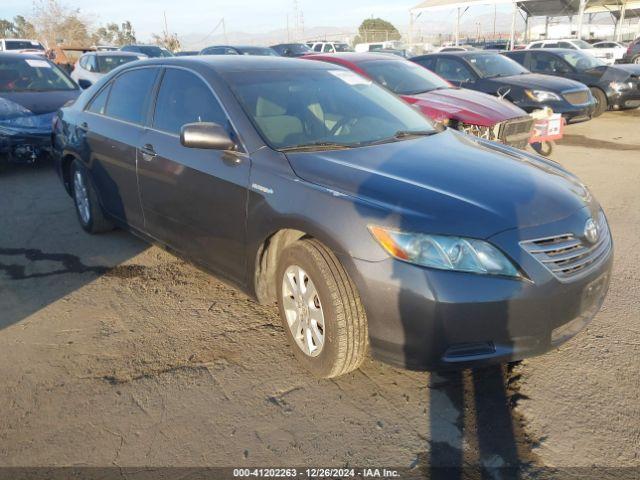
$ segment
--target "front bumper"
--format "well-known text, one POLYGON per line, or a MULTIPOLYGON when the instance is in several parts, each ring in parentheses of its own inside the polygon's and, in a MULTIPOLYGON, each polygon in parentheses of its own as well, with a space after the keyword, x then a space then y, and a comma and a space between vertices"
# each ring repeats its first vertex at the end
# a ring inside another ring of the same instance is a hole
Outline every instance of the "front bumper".
POLYGON ((0 157, 11 163, 32 163, 51 154, 51 131, 41 132, 23 132, 0 128, 0 157))
POLYGON ((559 234, 569 226, 582 229, 589 214, 583 210, 570 218, 545 226, 505 232, 489 239, 519 264, 530 280, 524 280, 437 270, 419 267, 392 259, 376 262, 351 259, 351 274, 360 292, 368 317, 370 340, 373 355, 380 360, 400 367, 418 370, 433 370, 451 368, 463 368, 517 360, 549 351, 570 338, 587 325, 599 309, 607 292, 613 260, 613 248, 594 271, 576 281, 561 282, 519 246, 520 240, 559 234))
POLYGON ((596 106, 595 102, 579 105, 573 105, 568 102, 563 100, 561 101, 548 102, 547 104, 543 104, 525 101, 517 103, 515 104, 528 113, 538 110, 542 107, 547 106, 551 108, 554 113, 560 113, 567 122, 568 123, 576 123, 589 120, 592 118, 596 106))
POLYGON ((609 97, 609 102, 613 109, 627 109, 636 108, 640 107, 640 85, 637 85, 636 88, 627 91, 615 92, 609 97))

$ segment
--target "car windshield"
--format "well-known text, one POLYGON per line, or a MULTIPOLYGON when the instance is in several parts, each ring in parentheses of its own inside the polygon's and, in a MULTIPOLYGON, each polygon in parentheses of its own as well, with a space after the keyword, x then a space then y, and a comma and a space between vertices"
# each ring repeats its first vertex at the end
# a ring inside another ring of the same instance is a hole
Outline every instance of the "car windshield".
POLYGON ((315 69, 294 69, 262 71, 255 75, 248 75, 243 71, 235 71, 224 74, 226 80, 242 107, 266 142, 275 149, 339 147, 355 147, 375 143, 411 138, 413 133, 417 135, 436 133, 436 129, 426 118, 391 93, 353 72, 342 69, 323 70, 315 69))
POLYGON ((589 54, 578 51, 558 51, 557 54, 573 67, 579 70, 586 70, 607 65, 604 61, 589 54))
POLYGON ((478 54, 476 55, 470 55, 466 57, 468 61, 475 69, 481 77, 486 78, 510 76, 523 74, 529 71, 516 62, 499 54, 478 54))
POLYGON ((572 40, 572 43, 575 45, 580 49, 592 49, 593 47, 592 45, 583 40, 577 39, 576 40, 572 40))
POLYGON ((334 46, 336 52, 350 52, 354 50, 347 44, 343 43, 335 43, 334 46))
POLYGON ((119 66, 139 59, 135 56, 131 55, 97 55, 98 67, 98 73, 107 73, 119 66))
POLYGON ((0 92, 16 92, 33 91, 35 92, 46 91, 74 90, 78 88, 69 78, 65 76, 59 68, 48 61, 44 59, 36 59, 28 58, 6 58, 0 59, 0 92))
POLYGON ((173 55, 167 50, 163 48, 156 46, 140 46, 138 48, 140 52, 146 55, 151 58, 152 57, 172 57, 173 55))
POLYGON ((310 53, 312 50, 307 45, 303 44, 286 44, 288 45, 283 45, 279 46, 279 51, 289 50, 291 53, 299 55, 310 53))
POLYGON ((242 55, 263 56, 278 56, 276 52, 270 48, 258 47, 244 47, 237 49, 242 55))
POLYGON ((36 41, 20 40, 5 40, 6 50, 23 50, 27 49, 38 50, 44 50, 44 47, 40 43, 36 41))
POLYGON ((359 67, 363 69, 371 78, 381 85, 397 94, 404 95, 413 95, 438 89, 451 88, 450 84, 439 76, 416 64, 408 61, 372 61, 370 62, 363 62, 359 67))

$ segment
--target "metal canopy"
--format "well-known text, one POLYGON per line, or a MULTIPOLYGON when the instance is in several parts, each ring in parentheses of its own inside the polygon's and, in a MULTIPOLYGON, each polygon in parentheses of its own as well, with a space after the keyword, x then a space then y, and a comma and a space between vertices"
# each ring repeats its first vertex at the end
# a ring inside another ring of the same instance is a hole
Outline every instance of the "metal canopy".
POLYGON ((410 43, 412 35, 414 19, 425 11, 454 9, 458 11, 455 30, 456 45, 458 45, 460 21, 462 15, 469 7, 484 5, 500 5, 509 4, 513 5, 510 44, 512 49, 515 42, 515 21, 518 10, 524 13, 526 23, 530 17, 552 17, 577 16, 578 20, 577 35, 581 39, 583 18, 584 14, 610 13, 617 19, 616 32, 616 39, 620 41, 621 25, 625 18, 635 18, 640 17, 640 0, 425 0, 410 9, 410 43))

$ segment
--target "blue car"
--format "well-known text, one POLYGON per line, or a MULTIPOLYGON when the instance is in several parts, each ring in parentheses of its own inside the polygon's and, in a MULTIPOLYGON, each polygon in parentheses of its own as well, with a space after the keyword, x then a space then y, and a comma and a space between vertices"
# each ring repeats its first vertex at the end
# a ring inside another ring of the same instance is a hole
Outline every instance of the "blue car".
POLYGON ((62 70, 42 56, 17 53, 0 53, 0 166, 7 163, 32 163, 48 155, 51 149, 52 122, 58 109, 78 96, 81 90, 62 70))
POLYGON ((614 247, 604 212, 583 182, 556 163, 510 147, 437 126, 393 94, 356 73, 336 65, 277 57, 235 56, 200 56, 146 61, 119 67, 82 94, 74 105, 60 109, 54 137, 57 171, 75 206, 80 225, 89 233, 105 232, 117 225, 172 251, 233 284, 260 303, 278 305, 285 333, 299 362, 319 377, 336 377, 358 368, 369 351, 382 361, 412 369, 458 368, 514 360, 546 352, 578 333, 597 313, 608 289, 614 247))

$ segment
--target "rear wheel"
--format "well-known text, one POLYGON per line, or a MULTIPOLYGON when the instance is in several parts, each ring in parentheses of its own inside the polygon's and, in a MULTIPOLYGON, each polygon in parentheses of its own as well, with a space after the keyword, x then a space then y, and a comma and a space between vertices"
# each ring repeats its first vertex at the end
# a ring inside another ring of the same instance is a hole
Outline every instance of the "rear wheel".
POLYGON ((277 282, 279 308, 282 322, 295 356, 303 365, 317 377, 326 378, 336 377, 357 369, 365 358, 368 341, 367 320, 356 288, 342 265, 332 252, 316 240, 309 239, 296 242, 284 250, 278 263, 277 282))
POLYGON ((596 101, 596 107, 592 117, 597 117, 603 114, 608 108, 608 103, 607 98, 604 92, 598 88, 592 86, 590 89, 596 101))
POLYGON ((632 63, 636 64, 640 64, 640 55, 636 56, 632 61, 632 63))
POLYGON ((112 230, 114 227, 113 223, 105 216, 90 178, 84 166, 76 159, 71 166, 73 196, 79 221, 83 229, 90 233, 100 233, 112 230))

